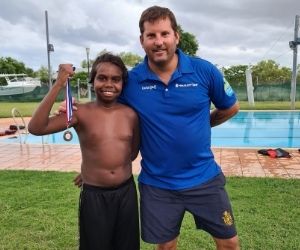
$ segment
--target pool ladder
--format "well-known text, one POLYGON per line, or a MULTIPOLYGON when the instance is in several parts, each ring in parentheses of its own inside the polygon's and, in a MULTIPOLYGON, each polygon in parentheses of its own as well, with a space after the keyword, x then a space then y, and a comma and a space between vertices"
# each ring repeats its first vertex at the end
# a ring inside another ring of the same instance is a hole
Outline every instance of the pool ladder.
POLYGON ((20 144, 25 144, 27 139, 28 133, 28 131, 27 126, 23 117, 20 112, 17 108, 13 108, 11 112, 12 113, 12 117, 16 126, 18 135, 19 135, 20 144), (25 131, 25 133, 21 132, 20 130, 20 126, 22 126, 23 124, 25 131), (21 118, 22 124, 19 124, 17 121, 17 117, 21 118), (23 137, 24 134, 24 139, 23 137))
MULTIPOLYGON (((13 108, 11 112, 12 113, 12 117, 16 126, 18 135, 19 137, 20 144, 26 144, 27 138, 29 133, 28 130, 26 123, 22 115, 18 109, 17 108, 13 108), (22 124, 19 124, 17 121, 17 117, 21 118, 22 124), (25 132, 23 132, 20 130, 20 126, 23 126, 25 130, 25 132)), ((45 141, 45 136, 41 136, 42 142, 43 145, 47 143, 48 143, 48 141, 49 135, 47 135, 45 141)))

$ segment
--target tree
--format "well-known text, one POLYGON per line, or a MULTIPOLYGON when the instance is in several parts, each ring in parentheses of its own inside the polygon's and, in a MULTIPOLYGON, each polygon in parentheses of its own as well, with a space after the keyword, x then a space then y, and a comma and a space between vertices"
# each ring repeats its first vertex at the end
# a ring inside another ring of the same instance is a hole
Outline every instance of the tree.
POLYGON ((252 67, 252 75, 253 79, 258 79, 259 84, 260 83, 283 83, 289 81, 291 77, 291 71, 290 69, 286 67, 282 67, 282 68, 273 60, 263 60, 256 65, 252 67))
POLYGON ((41 66, 39 70, 36 72, 36 76, 41 79, 40 80, 40 81, 45 84, 48 84, 49 80, 48 74, 48 70, 45 66, 41 66))
MULTIPOLYGON (((83 68, 87 68, 88 67, 87 60, 88 59, 84 59, 81 63, 81 67, 83 68)), ((106 53, 110 52, 105 49, 104 49, 98 53, 97 56, 104 55, 102 54, 106 53)), ((91 67, 94 62, 94 61, 95 60, 89 59, 89 66, 91 67)))
POLYGON ((5 74, 20 74, 24 73, 28 75, 28 76, 32 76, 34 75, 34 71, 30 68, 26 68, 24 63, 22 62, 20 62, 10 57, 1 57, 0 60, 0 73, 5 74))
POLYGON ((130 52, 121 52, 119 55, 123 61, 126 66, 134 67, 136 64, 140 63, 143 59, 142 57, 136 54, 134 54, 130 52))
MULTIPOLYGON (((140 56, 136 54, 129 52, 122 52, 117 55, 120 56, 126 66, 130 66, 131 67, 135 66, 135 65, 143 60, 144 59, 140 56)), ((87 60, 83 60, 81 63, 82 68, 87 68, 87 60)), ((96 55, 99 56, 104 54, 110 52, 108 51, 105 49, 101 51, 96 55)), ((92 64, 93 64, 94 60, 90 60, 90 68, 92 64)))
POLYGON ((77 81, 79 78, 81 85, 86 86, 87 86, 87 72, 82 72, 84 71, 76 73, 75 73, 71 79, 71 85, 73 86, 77 86, 77 81))
POLYGON ((195 36, 192 34, 188 32, 184 32, 180 25, 178 25, 178 31, 180 36, 180 40, 178 45, 178 49, 179 48, 185 53, 192 56, 195 56, 198 49, 198 42, 195 36))
POLYGON ((245 82, 246 77, 245 72, 247 68, 247 65, 238 65, 236 66, 232 66, 228 68, 223 68, 224 76, 229 83, 234 85, 234 84, 238 85, 242 85, 246 83, 245 82))
POLYGON ((290 68, 286 67, 282 67, 281 69, 280 67, 280 77, 279 77, 281 82, 284 83, 289 82, 291 80, 292 70, 290 68))

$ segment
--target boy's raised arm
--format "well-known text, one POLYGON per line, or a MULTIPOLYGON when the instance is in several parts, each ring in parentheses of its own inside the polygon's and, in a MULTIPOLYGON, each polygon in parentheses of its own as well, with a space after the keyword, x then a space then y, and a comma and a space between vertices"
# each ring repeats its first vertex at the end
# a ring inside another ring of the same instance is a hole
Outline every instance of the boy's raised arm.
POLYGON ((61 64, 59 67, 58 75, 55 83, 48 93, 44 98, 33 115, 28 125, 28 129, 30 133, 37 135, 42 135, 60 131, 66 128, 66 119, 65 114, 57 116, 49 117, 51 109, 55 101, 57 96, 62 88, 64 88, 69 77, 71 77, 74 73, 73 69, 72 64, 61 64))

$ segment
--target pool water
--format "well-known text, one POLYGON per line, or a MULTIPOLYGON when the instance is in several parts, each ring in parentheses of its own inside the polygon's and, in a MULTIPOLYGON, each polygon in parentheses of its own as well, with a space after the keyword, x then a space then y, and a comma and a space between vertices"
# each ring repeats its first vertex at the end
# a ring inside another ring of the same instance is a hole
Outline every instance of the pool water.
MULTIPOLYGON (((296 111, 270 111, 266 112, 254 111, 240 111, 238 114, 223 124, 212 128, 212 140, 211 142, 213 147, 248 147, 271 148, 276 148, 280 147, 285 148, 300 148, 300 112, 296 111)), ((72 128, 71 130, 73 134, 73 139, 68 142, 63 140, 63 132, 52 134, 47 136, 43 136, 44 143, 55 144, 79 144, 77 134, 72 128)), ((30 144, 42 143, 42 137, 30 135, 27 138, 27 143, 30 144)), ((19 143, 19 138, 11 138, 9 139, 1 139, 0 142, 19 143)))
POLYGON ((256 147, 275 148, 279 147, 288 148, 300 148, 300 112, 289 111, 263 112, 256 111, 254 112, 246 112, 241 111, 227 122, 216 127, 212 128, 212 145, 218 147, 256 147))

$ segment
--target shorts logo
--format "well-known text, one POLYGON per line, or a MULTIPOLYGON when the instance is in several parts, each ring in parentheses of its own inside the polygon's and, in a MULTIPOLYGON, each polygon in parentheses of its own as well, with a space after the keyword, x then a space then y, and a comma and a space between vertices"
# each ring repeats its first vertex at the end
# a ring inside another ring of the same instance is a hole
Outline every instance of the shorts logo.
POLYGON ((229 226, 233 225, 233 220, 231 215, 229 211, 224 211, 223 216, 222 218, 225 224, 229 226))

